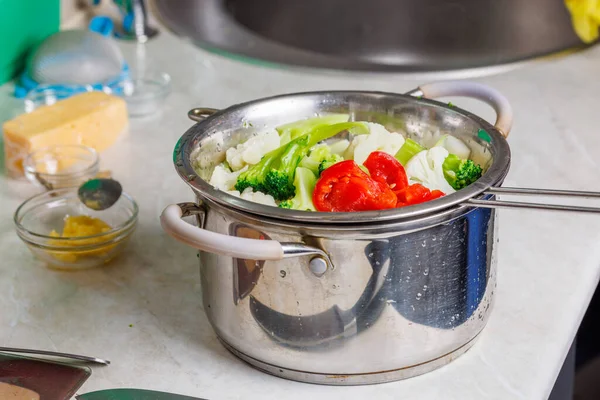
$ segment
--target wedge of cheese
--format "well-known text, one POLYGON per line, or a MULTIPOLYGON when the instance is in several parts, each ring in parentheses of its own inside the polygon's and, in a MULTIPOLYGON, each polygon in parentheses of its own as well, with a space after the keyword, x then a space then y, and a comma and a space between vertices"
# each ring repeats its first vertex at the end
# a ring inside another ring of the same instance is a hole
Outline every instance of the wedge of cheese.
POLYGON ((71 145, 76 144, 85 145, 101 151, 113 144, 120 135, 127 130, 128 122, 127 110, 125 101, 121 98, 97 91, 76 95, 64 100, 59 101, 52 105, 39 108, 30 113, 21 115, 3 124, 6 171, 10 177, 18 177, 23 175, 23 162, 28 153, 41 148, 52 145, 71 145))

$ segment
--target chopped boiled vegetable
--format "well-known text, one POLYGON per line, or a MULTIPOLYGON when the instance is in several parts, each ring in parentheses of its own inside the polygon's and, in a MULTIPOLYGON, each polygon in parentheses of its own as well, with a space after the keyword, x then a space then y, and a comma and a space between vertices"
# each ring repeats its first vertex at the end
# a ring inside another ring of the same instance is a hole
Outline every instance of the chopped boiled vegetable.
POLYGON ((264 134, 251 137, 245 142, 226 150, 226 159, 233 172, 241 169, 246 165, 253 165, 258 163, 265 154, 279 147, 280 147, 280 140, 276 131, 269 131, 264 134))
POLYGON ((440 146, 445 148, 450 154, 454 154, 463 159, 469 159, 471 152, 471 150, 462 140, 450 135, 442 135, 435 145, 436 146, 440 146))
POLYGON ((311 148, 309 154, 303 158, 300 162, 299 166, 307 168, 313 172, 314 174, 319 175, 325 169, 337 162, 344 161, 343 157, 340 156, 331 152, 330 146, 323 144, 314 146, 315 147, 311 148))
POLYGON ((276 161, 285 148, 283 146, 266 154, 259 163, 252 166, 238 176, 235 188, 238 192, 242 192, 249 187, 256 191, 265 191, 265 180, 267 173, 271 170, 272 166, 276 161))
POLYGON ((409 183, 419 183, 431 190, 439 190, 447 194, 455 192, 451 185, 446 180, 442 167, 445 160, 448 155, 448 151, 442 147, 432 147, 431 149, 422 151, 411 158, 408 162, 405 168, 409 179, 409 183))
POLYGON ((257 203, 276 207, 277 205, 274 198, 271 196, 266 194, 259 191, 254 191, 250 186, 240 193, 239 191, 227 191, 227 193, 243 199, 257 203))
POLYGON ((342 139, 329 144, 329 147, 332 153, 342 156, 348 147, 349 147, 350 143, 347 139, 342 139))
POLYGON ((394 191, 397 197, 397 202, 396 207, 401 207, 418 204, 424 202, 433 200, 440 197, 444 196, 444 193, 438 190, 430 190, 424 186, 418 183, 414 183, 398 191, 394 191))
POLYGON ((376 180, 381 181, 389 185, 392 190, 400 190, 408 186, 408 179, 404 168, 397 159, 387 153, 378 151, 371 153, 365 162, 364 165, 368 170, 372 178, 376 180))
POLYGON ((332 137, 344 130, 350 130, 360 132, 369 132, 366 124, 362 122, 347 122, 327 125, 318 125, 307 133, 297 138, 265 155, 261 161, 250 168, 239 176, 235 187, 239 192, 251 186, 255 191, 261 191, 273 196, 277 200, 285 200, 291 198, 295 191, 293 183, 295 170, 302 159, 315 144, 332 137))
POLYGON ((447 181, 454 189, 459 190, 471 184, 479 179, 482 175, 482 168, 471 160, 461 158, 454 154, 449 154, 444 161, 442 166, 444 175, 447 181))
POLYGON ((297 167, 295 173, 294 183, 295 189, 295 196, 291 199, 283 201, 279 204, 279 207, 307 211, 316 211, 315 207, 313 203, 312 196, 317 179, 314 173, 310 169, 302 167, 297 167))
POLYGON ((372 151, 382 151, 394 156, 404 143, 405 139, 401 134, 387 131, 382 125, 369 122, 367 124, 369 128, 369 135, 359 135, 354 137, 344 155, 344 159, 353 159, 357 164, 362 165, 372 151))
POLYGON ((248 169, 248 166, 246 166, 241 169, 237 171, 232 172, 227 166, 225 162, 220 164, 215 167, 211 176, 209 183, 219 190, 228 191, 233 189, 236 183, 237 179, 240 174, 248 169))
POLYGON ((407 138, 402 146, 399 150, 395 155, 395 157, 404 167, 410 159, 415 155, 426 149, 415 141, 409 138, 407 138))
POLYGON ((281 146, 296 138, 306 134, 312 130, 321 126, 325 126, 349 121, 349 115, 345 114, 332 114, 329 115, 318 117, 297 121, 276 127, 276 131, 278 132, 281 139, 281 146))
POLYGON ((336 164, 324 171, 316 184, 313 195, 313 201, 316 209, 320 211, 339 212, 378 210, 396 207, 397 197, 387 184, 373 179, 367 174, 352 160, 347 160, 336 164))

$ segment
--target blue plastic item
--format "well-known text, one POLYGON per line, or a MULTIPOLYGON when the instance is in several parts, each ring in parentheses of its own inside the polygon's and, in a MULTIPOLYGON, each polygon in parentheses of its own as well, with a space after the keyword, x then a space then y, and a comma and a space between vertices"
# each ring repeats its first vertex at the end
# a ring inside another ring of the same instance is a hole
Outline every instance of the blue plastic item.
POLYGON ((89 30, 96 32, 104 36, 109 37, 113 35, 114 28, 114 24, 112 20, 108 17, 104 16, 95 16, 90 22, 89 26, 89 30))

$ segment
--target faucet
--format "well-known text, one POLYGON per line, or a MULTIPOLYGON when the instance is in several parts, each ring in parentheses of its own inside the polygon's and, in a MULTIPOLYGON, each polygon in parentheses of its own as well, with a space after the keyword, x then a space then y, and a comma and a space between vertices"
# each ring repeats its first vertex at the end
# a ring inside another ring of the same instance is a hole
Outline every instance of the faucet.
MULTIPOLYGON (((135 40, 140 43, 144 43, 159 33, 157 29, 148 25, 148 12, 146 0, 112 0, 119 10, 123 17, 122 28, 122 32, 116 32, 115 36, 120 39, 129 40, 135 40)), ((93 0, 94 5, 100 4, 101 0, 93 0)))

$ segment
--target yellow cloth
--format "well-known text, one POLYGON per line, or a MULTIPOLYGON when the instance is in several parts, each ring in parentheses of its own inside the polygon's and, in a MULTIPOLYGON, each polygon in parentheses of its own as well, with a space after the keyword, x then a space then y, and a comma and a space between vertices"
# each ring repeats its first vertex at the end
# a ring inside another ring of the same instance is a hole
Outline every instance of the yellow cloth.
POLYGON ((583 42, 588 43, 595 41, 599 37, 600 17, 600 0, 565 0, 565 4, 571 15, 573 26, 576 33, 583 42))

